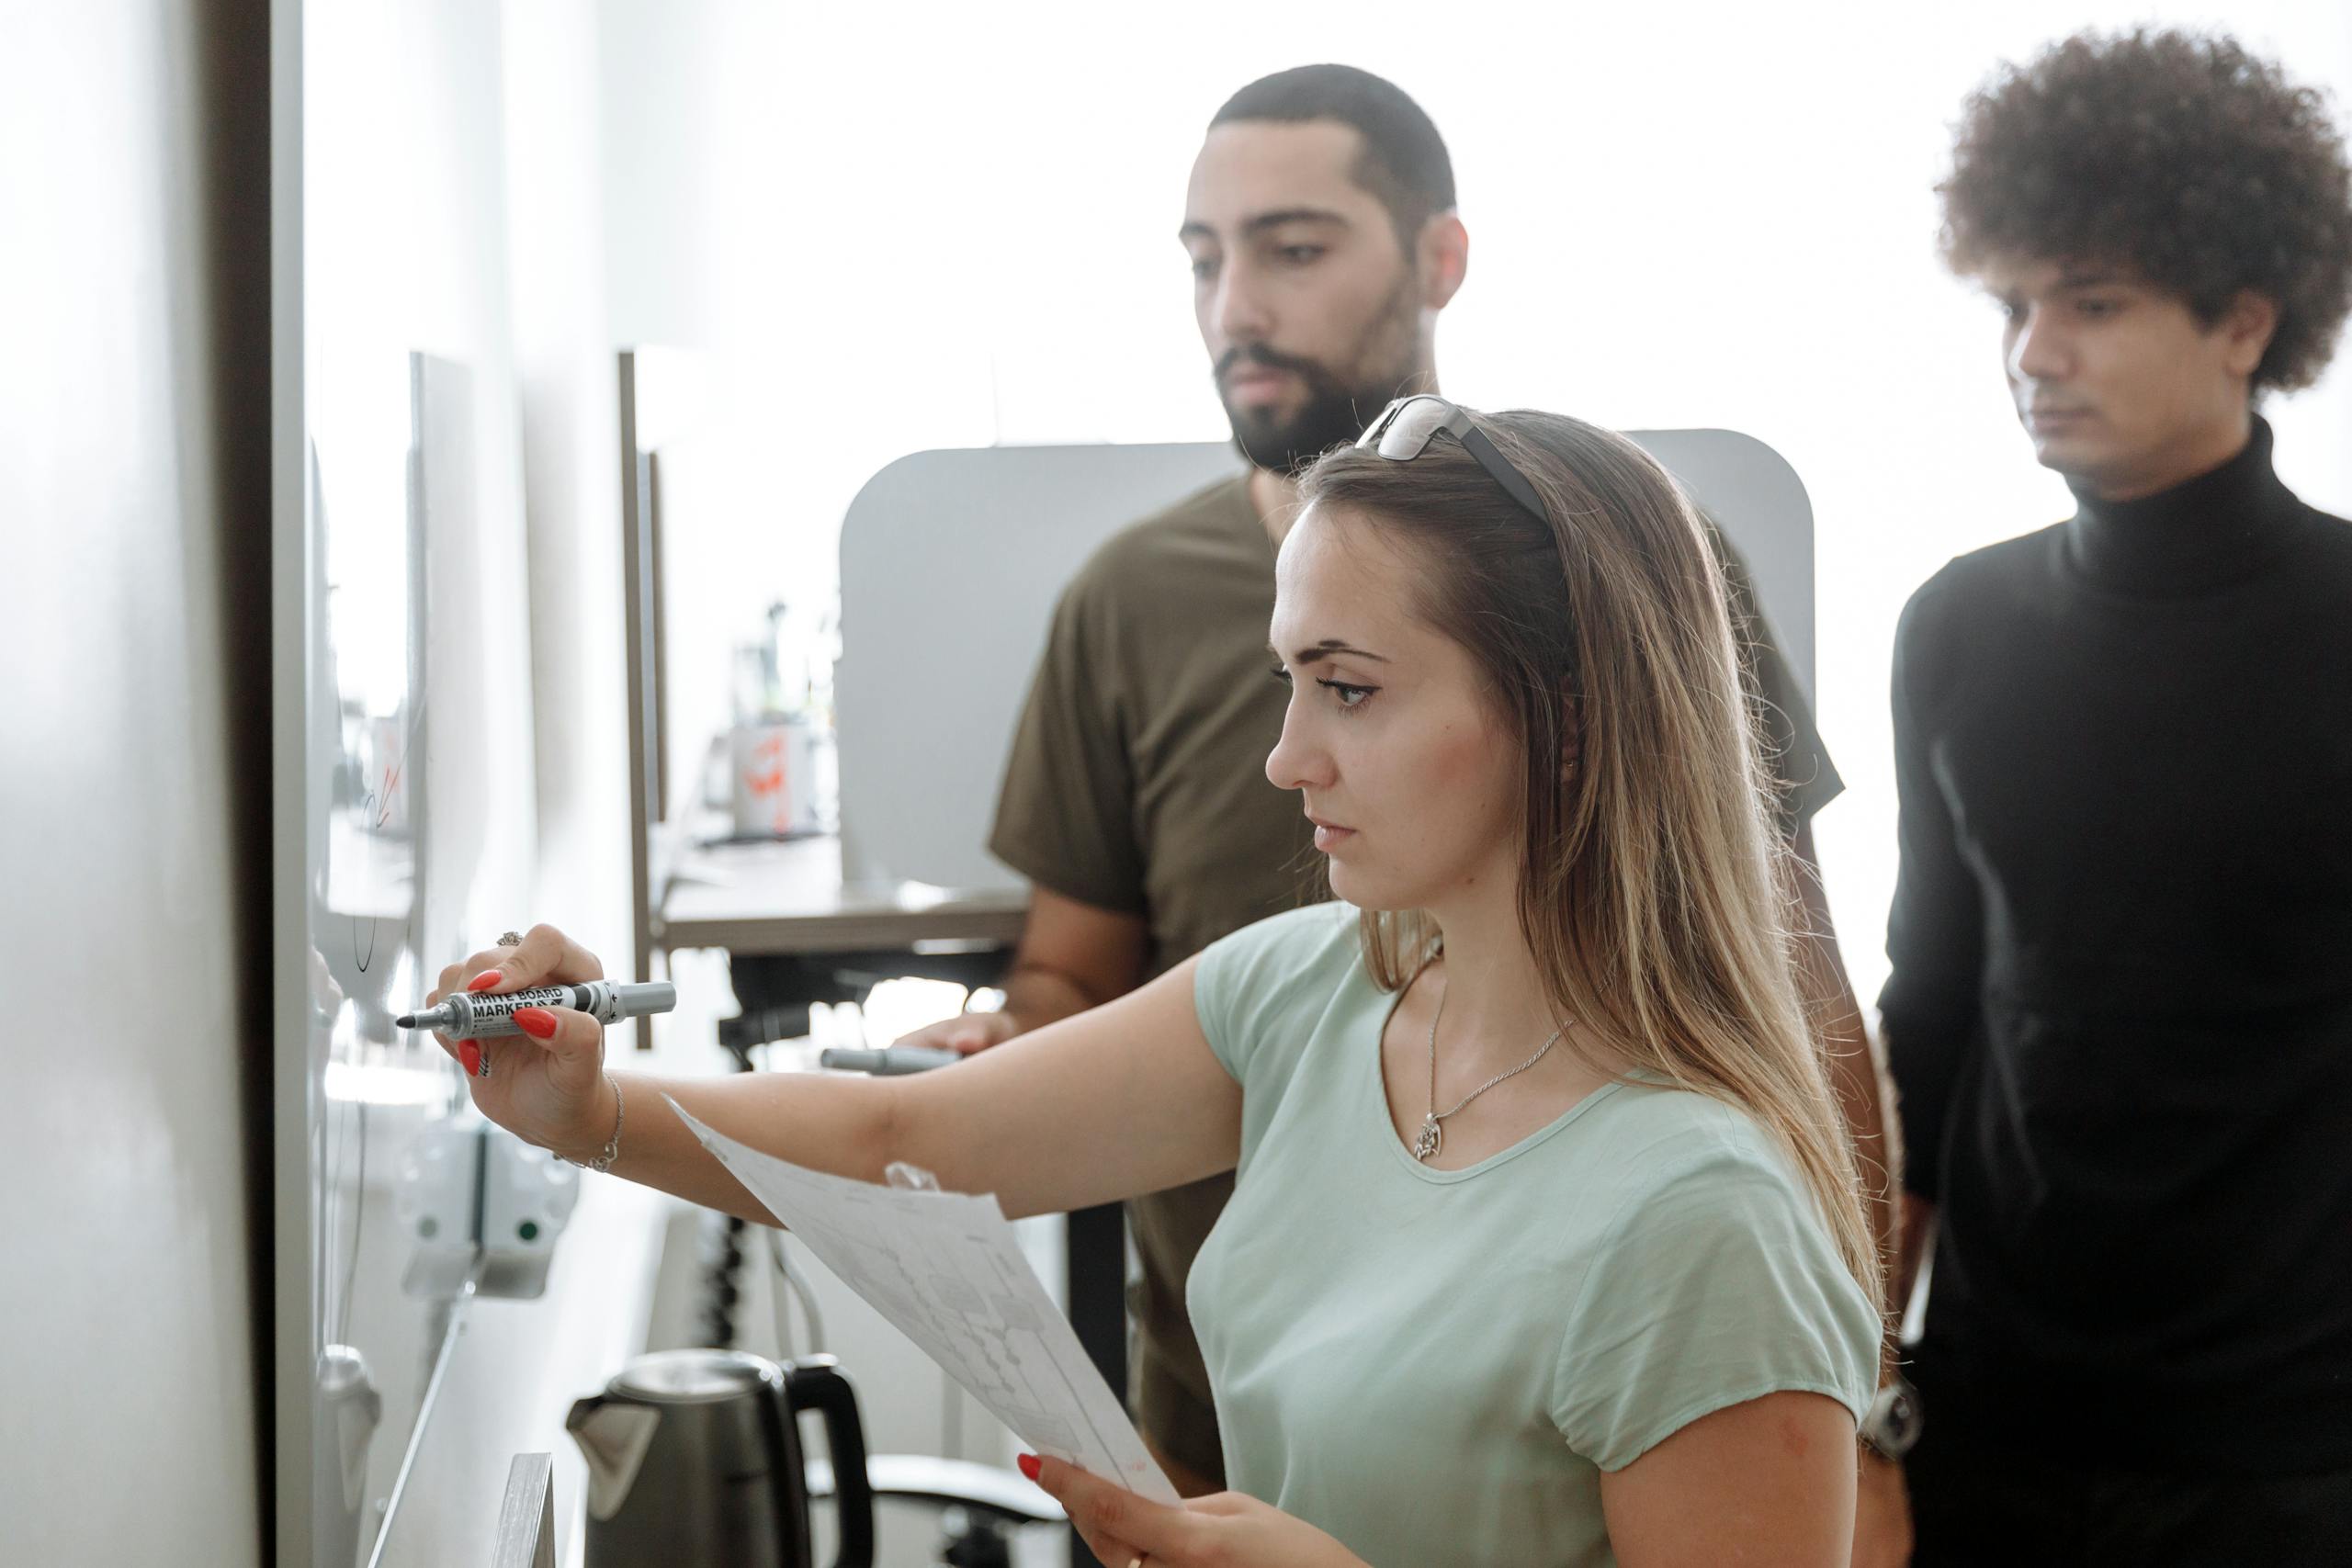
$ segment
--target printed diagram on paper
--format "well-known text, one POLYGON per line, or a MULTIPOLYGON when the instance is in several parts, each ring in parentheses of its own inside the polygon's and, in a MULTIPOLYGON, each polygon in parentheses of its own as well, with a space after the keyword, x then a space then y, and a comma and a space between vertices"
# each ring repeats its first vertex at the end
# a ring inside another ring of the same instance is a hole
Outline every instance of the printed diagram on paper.
POLYGON ((1162 1503, 1176 1504, 1178 1495, 1146 1450, 1124 1410, 1035 1274, 994 1197, 899 1190, 825 1175, 766 1156, 713 1131, 679 1109, 688 1129, 816 1256, 1035 1451, 1059 1458, 1162 1503))

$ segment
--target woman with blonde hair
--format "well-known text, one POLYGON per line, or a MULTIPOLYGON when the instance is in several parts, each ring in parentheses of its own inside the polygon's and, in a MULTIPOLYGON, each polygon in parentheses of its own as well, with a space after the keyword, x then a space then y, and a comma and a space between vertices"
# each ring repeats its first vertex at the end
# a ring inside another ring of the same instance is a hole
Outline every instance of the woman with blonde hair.
MULTIPOLYGON (((1131 995, 930 1076, 877 1080, 777 1075, 659 1083, 604 1072, 599 1028, 582 1013, 537 1012, 470 1084, 481 1110, 531 1142, 584 1158, 626 1125, 613 1172, 766 1224, 774 1221, 668 1111, 663 1093, 720 1132, 800 1165, 872 1180, 903 1159, 1019 1214, 1070 1210, 1236 1169, 1238 1190, 1191 1274, 1187 1298, 1206 1354, 1234 1491, 1167 1509, 1053 1461, 1029 1462, 1108 1563, 1840 1564, 1850 1551, 1857 1420, 1871 1398, 1881 1340, 1875 1258, 1856 1170, 1794 986, 1782 874, 1720 573, 1689 502, 1645 453, 1616 434, 1555 414, 1477 414, 1428 395, 1394 403, 1359 444, 1316 463, 1280 558, 1271 649, 1292 698, 1268 776, 1300 794, 1338 899, 1248 927, 1131 995)), ((598 976, 597 960, 546 928, 445 972, 442 986, 500 989, 598 976)))

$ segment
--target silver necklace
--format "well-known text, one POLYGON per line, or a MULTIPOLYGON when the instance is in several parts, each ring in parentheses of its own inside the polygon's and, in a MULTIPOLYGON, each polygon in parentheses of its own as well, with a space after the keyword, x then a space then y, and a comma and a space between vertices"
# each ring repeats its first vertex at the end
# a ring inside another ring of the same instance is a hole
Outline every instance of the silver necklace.
POLYGON ((1428 1040, 1430 1068, 1430 1109, 1410 1149, 1416 1159, 1424 1163, 1438 1156, 1442 1145, 1442 1122, 1463 1110, 1466 1105, 1502 1082, 1536 1066, 1561 1039, 1567 1025, 1562 1023, 1535 1053, 1521 1064, 1487 1080, 1444 1112, 1436 1111, 1436 1083, 1435 1040, 1445 998, 1442 993, 1433 1014, 1428 1040))

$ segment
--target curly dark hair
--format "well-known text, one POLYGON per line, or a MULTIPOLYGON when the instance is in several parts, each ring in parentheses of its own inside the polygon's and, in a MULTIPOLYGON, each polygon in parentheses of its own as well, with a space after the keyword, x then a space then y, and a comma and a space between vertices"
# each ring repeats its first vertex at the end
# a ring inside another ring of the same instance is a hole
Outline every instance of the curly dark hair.
POLYGON ((2052 46, 2027 66, 2006 65, 1967 102, 1957 130, 1952 172, 1938 188, 1944 204, 1941 244, 1947 262, 1964 276, 1999 254, 2118 265, 2185 300, 2202 321, 2215 322, 2242 290, 2266 297, 2278 307, 2278 327, 2251 384, 2290 390, 2311 384, 2325 367, 2352 299, 2352 170, 2322 93, 2290 82, 2275 63, 2251 54, 2232 38, 2143 28, 2112 36, 2084 32, 2052 46))

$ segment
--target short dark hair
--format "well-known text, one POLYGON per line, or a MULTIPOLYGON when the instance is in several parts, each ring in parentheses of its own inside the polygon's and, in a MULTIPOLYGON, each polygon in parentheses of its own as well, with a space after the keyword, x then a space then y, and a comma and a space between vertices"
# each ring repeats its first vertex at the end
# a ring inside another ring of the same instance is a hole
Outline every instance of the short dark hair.
POLYGON ((1432 119, 1408 95, 1387 80, 1354 67, 1326 62, 1293 68, 1256 80, 1232 96, 1212 118, 1209 129, 1238 122, 1264 121, 1289 123, 1332 120, 1358 130, 1364 145, 1351 175, 1356 183, 1384 204, 1409 257, 1424 222, 1457 205, 1450 154, 1432 119))
POLYGON ((2243 290, 2267 297, 2278 308, 2278 325, 2252 380, 2255 389, 2306 387, 2324 369, 2352 299, 2352 171, 2324 97, 2226 36, 2142 28, 2116 35, 2081 33, 2052 45, 2027 66, 2005 65, 1968 100, 1957 130, 1952 172, 1938 188, 1943 201, 1942 249, 1950 265, 1965 275, 1996 254, 2118 265, 2181 299, 2210 325, 2243 290))

